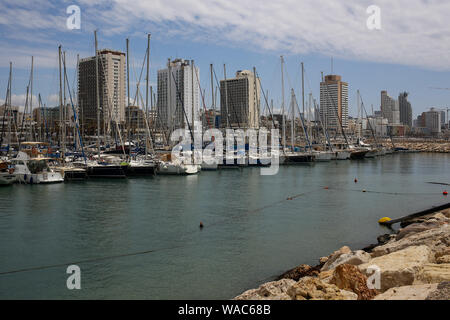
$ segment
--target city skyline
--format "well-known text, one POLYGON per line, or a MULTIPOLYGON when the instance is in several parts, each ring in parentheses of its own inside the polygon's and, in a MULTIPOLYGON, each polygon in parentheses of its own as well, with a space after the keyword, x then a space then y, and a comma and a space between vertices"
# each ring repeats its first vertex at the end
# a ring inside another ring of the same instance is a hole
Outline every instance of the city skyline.
MULTIPOLYGON (((31 64, 31 55, 35 56, 35 82, 34 95, 40 93, 49 107, 57 104, 57 48, 60 43, 67 52, 69 80, 75 78, 76 55, 85 58, 93 55, 93 29, 99 29, 99 49, 108 48, 125 52, 125 38, 130 37, 130 48, 131 78, 135 79, 145 54, 146 32, 151 32, 150 83, 156 91, 156 72, 164 67, 168 58, 193 59, 201 71, 201 87, 206 90, 206 105, 210 106, 209 64, 213 62, 218 78, 223 79, 223 64, 227 65, 227 72, 233 74, 239 70, 250 70, 255 67, 261 79, 262 88, 274 101, 276 108, 281 105, 281 81, 279 55, 285 56, 286 79, 285 96, 289 96, 290 88, 294 88, 296 95, 300 96, 301 81, 300 64, 303 60, 305 67, 305 96, 312 92, 314 98, 319 99, 321 73, 341 75, 349 85, 349 116, 356 116, 356 89, 360 90, 366 109, 380 110, 379 92, 386 89, 395 99, 402 92, 408 92, 413 111, 413 118, 432 107, 445 108, 449 105, 450 91, 430 89, 433 87, 448 87, 449 68, 445 57, 439 53, 447 51, 445 37, 446 26, 440 24, 440 19, 428 20, 427 32, 421 35, 424 44, 415 56, 406 49, 412 50, 411 43, 396 43, 391 40, 423 26, 424 21, 414 21, 414 9, 402 13, 403 27, 395 21, 399 14, 399 6, 379 1, 382 17, 382 30, 367 30, 366 23, 368 2, 340 5, 325 1, 313 7, 307 4, 284 3, 295 12, 308 12, 314 17, 321 17, 321 26, 318 31, 313 24, 309 25, 300 24, 300 31, 295 30, 296 20, 289 14, 286 19, 291 25, 282 24, 279 33, 266 28, 255 31, 256 26, 262 27, 260 19, 256 17, 251 28, 239 22, 234 15, 247 15, 251 3, 232 8, 220 6, 220 1, 209 4, 202 2, 152 2, 152 11, 145 2, 137 1, 125 11, 123 3, 100 1, 94 1, 92 5, 85 1, 64 1, 57 5, 44 1, 38 1, 34 4, 18 1, 4 1, 0 8, 9 15, 0 14, 0 22, 3 30, 0 34, 0 42, 5 49, 1 54, 0 98, 3 103, 6 91, 9 61, 13 61, 13 104, 23 105, 31 64), (66 8, 72 4, 78 5, 81 10, 81 30, 68 30, 65 25, 67 17, 66 8), (375 42, 367 48, 377 52, 359 52, 352 41, 343 42, 346 46, 338 45, 344 33, 360 45, 375 42), (341 24, 339 30, 323 32, 325 27, 333 27, 333 22, 325 21, 332 8, 341 24), (223 18, 217 17, 217 21, 209 21, 221 14, 231 17, 229 23, 219 27, 223 18), (173 12, 173 5, 187 11, 179 15, 173 12), (311 34, 321 32, 318 40, 310 40, 311 34), (322 41, 330 43, 330 49, 319 45, 322 41), (343 21, 347 18, 355 18, 347 26, 343 21), (220 33, 227 28, 232 31, 229 35, 220 33), (151 11, 147 18, 142 18, 143 14, 151 11), (204 8, 212 9, 208 14, 204 8), (206 26, 199 26, 207 20, 206 26), (380 50, 374 50, 377 44, 380 50)), ((425 9, 440 17, 448 5, 431 3, 425 9)), ((253 5, 256 12, 266 12, 268 4, 253 5)), ((408 2, 408 7, 423 9, 421 2, 408 2)), ((131 89, 137 82, 133 79, 130 83, 131 89)), ((279 4, 280 12, 284 13, 283 4, 279 4)), ((270 23, 276 23, 271 16, 270 23)))

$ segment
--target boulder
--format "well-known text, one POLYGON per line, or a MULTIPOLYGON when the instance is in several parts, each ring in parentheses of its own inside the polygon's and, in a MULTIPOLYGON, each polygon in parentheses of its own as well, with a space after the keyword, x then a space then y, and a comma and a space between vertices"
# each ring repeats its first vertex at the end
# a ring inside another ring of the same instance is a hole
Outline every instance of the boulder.
POLYGON ((377 239, 378 245, 382 245, 387 243, 395 239, 396 235, 394 234, 384 234, 377 237, 377 239))
POLYGON ((323 265, 324 264, 328 261, 328 257, 322 257, 319 259, 319 263, 323 265))
POLYGON ((415 279, 415 275, 419 270, 419 269, 430 261, 431 251, 427 246, 421 245, 423 246, 413 246, 382 256, 374 258, 367 263, 359 265, 359 269, 367 276, 369 276, 374 272, 369 270, 370 267, 375 266, 379 268, 380 274, 380 286, 379 290, 383 292, 393 287, 412 285, 415 279))
POLYGON ((381 256, 404 249, 408 247, 413 246, 425 245, 431 248, 435 252, 441 251, 445 249, 450 246, 450 229, 447 224, 439 228, 435 228, 427 230, 422 232, 414 233, 397 241, 390 242, 384 245, 375 247, 371 252, 371 257, 377 257, 381 256))
POLYGON ((383 293, 376 296, 373 300, 424 300, 428 297, 430 293, 437 289, 438 284, 423 284, 419 285, 415 285, 396 287, 391 288, 383 293))
POLYGON ((442 256, 436 259, 436 263, 439 264, 450 264, 450 255, 445 255, 443 256, 442 256))
POLYGON ((450 282, 446 281, 438 284, 436 290, 435 290, 429 294, 426 298, 426 300, 450 300, 450 282))
POLYGON ((317 278, 311 277, 304 277, 288 289, 287 293, 291 298, 293 300, 357 300, 357 295, 351 292, 341 290, 335 285, 326 283, 317 278))
POLYGON ((420 232, 435 228, 438 228, 442 226, 442 223, 436 220, 434 221, 428 221, 421 223, 415 223, 411 224, 404 228, 400 229, 396 237, 395 238, 397 241, 410 235, 420 232))
POLYGON ((329 269, 324 269, 324 267, 329 265, 331 264, 343 254, 351 253, 352 252, 350 248, 347 246, 343 246, 338 250, 334 252, 327 257, 326 261, 323 266, 322 265, 321 271, 325 271, 329 269))
POLYGON ((356 266, 348 264, 342 264, 337 266, 331 279, 329 284, 335 284, 339 288, 345 290, 350 291, 358 295, 358 300, 370 300, 375 297, 379 293, 373 289, 369 289, 367 285, 367 278, 356 266))
POLYGON ((287 290, 296 283, 294 280, 288 279, 282 279, 282 280, 265 283, 256 289, 252 289, 246 291, 240 295, 234 298, 234 300, 291 300, 290 296, 286 294, 287 290))
POLYGON ((439 221, 441 221, 448 222, 448 221, 450 217, 450 215, 448 216, 446 216, 443 212, 439 212, 435 214, 434 213, 433 218, 439 221))
POLYGON ((444 249, 439 251, 435 253, 435 259, 437 259, 444 256, 449 255, 450 255, 450 248, 446 248, 444 249))
POLYGON ((442 210, 440 213, 445 216, 445 217, 450 218, 450 208, 448 209, 442 210))
POLYGON ((421 284, 428 283, 438 283, 446 281, 450 281, 450 264, 446 263, 440 264, 433 264, 429 263, 422 266, 419 270, 415 278, 415 283, 421 284))
POLYGON ((280 276, 279 276, 277 280, 284 279, 291 279, 297 281, 301 278, 307 276, 316 276, 319 274, 320 268, 318 267, 312 267, 308 265, 304 264, 301 265, 286 272, 280 276))
POLYGON ((358 265, 369 262, 371 258, 370 254, 362 250, 358 250, 358 251, 347 253, 342 254, 332 262, 331 263, 329 259, 324 265, 321 270, 321 271, 325 271, 334 269, 338 266, 343 264, 358 265))
POLYGON ((334 270, 330 270, 326 271, 321 271, 318 276, 319 279, 324 282, 329 283, 334 273, 334 270))

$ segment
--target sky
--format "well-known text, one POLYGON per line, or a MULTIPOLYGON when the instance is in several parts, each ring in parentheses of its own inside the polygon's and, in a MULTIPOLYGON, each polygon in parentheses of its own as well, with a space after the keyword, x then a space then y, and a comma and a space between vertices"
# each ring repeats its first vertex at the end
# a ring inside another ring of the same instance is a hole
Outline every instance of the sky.
POLYGON ((34 56, 33 107, 37 106, 37 94, 41 95, 43 103, 50 107, 58 104, 58 45, 66 52, 68 73, 71 89, 76 87, 76 68, 77 54, 81 58, 94 55, 94 30, 97 30, 99 47, 125 51, 127 37, 130 41, 130 86, 136 88, 147 45, 147 33, 151 33, 150 84, 156 89, 156 71, 165 67, 168 58, 193 59, 200 70, 201 85, 205 93, 205 102, 208 109, 211 104, 211 91, 209 67, 212 62, 218 79, 222 79, 225 64, 228 79, 238 70, 256 68, 264 90, 277 108, 282 104, 280 55, 285 57, 285 97, 288 105, 290 88, 294 89, 299 101, 301 96, 301 61, 305 67, 305 96, 311 93, 318 101, 321 72, 339 74, 349 85, 349 115, 357 116, 356 90, 360 90, 366 111, 379 110, 381 89, 397 99, 400 92, 408 91, 414 117, 431 107, 450 108, 450 90, 440 90, 432 88, 450 88, 450 0, 273 0, 76 0, 47 1, 43 0, 1 0, 0 8, 0 103, 5 100, 10 61, 13 68, 12 99, 13 105, 24 105, 27 85, 30 77, 31 56, 34 56), (66 22, 72 12, 65 11, 71 4, 80 7, 80 29, 68 29, 66 22), (370 29, 367 25, 373 15, 373 11, 366 12, 371 5, 379 7, 380 29, 370 29))

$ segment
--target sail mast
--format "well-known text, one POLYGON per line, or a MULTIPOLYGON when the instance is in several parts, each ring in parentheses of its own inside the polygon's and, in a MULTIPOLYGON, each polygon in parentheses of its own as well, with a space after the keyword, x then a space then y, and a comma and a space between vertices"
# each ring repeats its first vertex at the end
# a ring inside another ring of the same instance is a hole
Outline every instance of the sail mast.
POLYGON ((229 118, 228 101, 228 94, 227 83, 226 70, 226 66, 224 63, 223 67, 224 69, 224 73, 225 91, 225 102, 226 112, 227 128, 231 127, 230 126, 229 118))
POLYGON ((131 147, 130 128, 131 124, 130 117, 130 89, 129 84, 130 86, 129 73, 129 40, 127 37, 126 42, 126 52, 127 72, 127 105, 128 109, 127 116, 128 120, 127 133, 128 146, 129 150, 128 151, 130 159, 131 157, 131 147))
POLYGON ((96 97, 97 117, 97 146, 98 160, 100 160, 100 98, 99 81, 98 58, 99 60, 98 53, 97 34, 97 30, 95 30, 94 33, 95 41, 95 45, 96 75, 96 97))
POLYGON ((64 157, 64 151, 62 138, 63 128, 62 124, 63 122, 63 108, 62 103, 63 105, 62 90, 62 76, 61 55, 61 46, 60 44, 58 48, 59 66, 59 101, 60 105, 59 112, 60 127, 59 134, 59 142, 61 157, 63 161, 64 157))
MULTIPOLYGON (((151 35, 149 32, 148 36, 147 47, 147 55, 146 84, 146 105, 145 116, 147 125, 148 127, 148 116, 149 96, 149 68, 150 58, 149 60, 150 52, 150 39, 151 35)), ((145 159, 147 159, 148 153, 148 145, 149 143, 148 130, 146 130, 146 134, 145 153, 145 159)))
MULTIPOLYGON (((9 88, 8 92, 9 97, 8 101, 9 105, 8 115, 8 129, 9 131, 8 136, 9 136, 7 156, 9 157, 10 156, 11 144, 12 141, 11 136, 11 118, 12 110, 11 99, 12 79, 12 62, 10 62, 9 82, 9 88)), ((6 108, 6 104, 5 102, 5 106, 6 108)))
POLYGON ((281 62, 281 76, 282 96, 282 126, 283 146, 283 150, 285 149, 286 145, 286 137, 285 124, 286 126, 285 117, 285 101, 284 90, 285 92, 284 85, 284 60, 283 56, 280 56, 281 62))

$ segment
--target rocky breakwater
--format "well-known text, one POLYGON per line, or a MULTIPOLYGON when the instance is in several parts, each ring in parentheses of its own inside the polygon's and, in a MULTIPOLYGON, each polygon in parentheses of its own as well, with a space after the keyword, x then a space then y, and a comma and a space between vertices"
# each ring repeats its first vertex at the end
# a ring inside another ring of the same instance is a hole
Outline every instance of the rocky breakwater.
POLYGON ((274 281, 263 284, 258 288, 249 290, 234 298, 238 300, 378 300, 446 300, 450 299, 450 209, 403 222, 397 232, 380 236, 377 245, 372 245, 362 250, 353 251, 347 245, 327 256, 319 259, 319 264, 315 266, 301 265, 283 274, 274 281))
MULTIPOLYGON (((450 142, 446 141, 432 141, 422 140, 416 141, 407 140, 399 142, 395 142, 395 147, 400 148, 404 148, 412 151, 423 152, 446 153, 450 153, 450 142)), ((392 143, 389 140, 383 143, 384 146, 389 148, 392 147, 392 143)))

